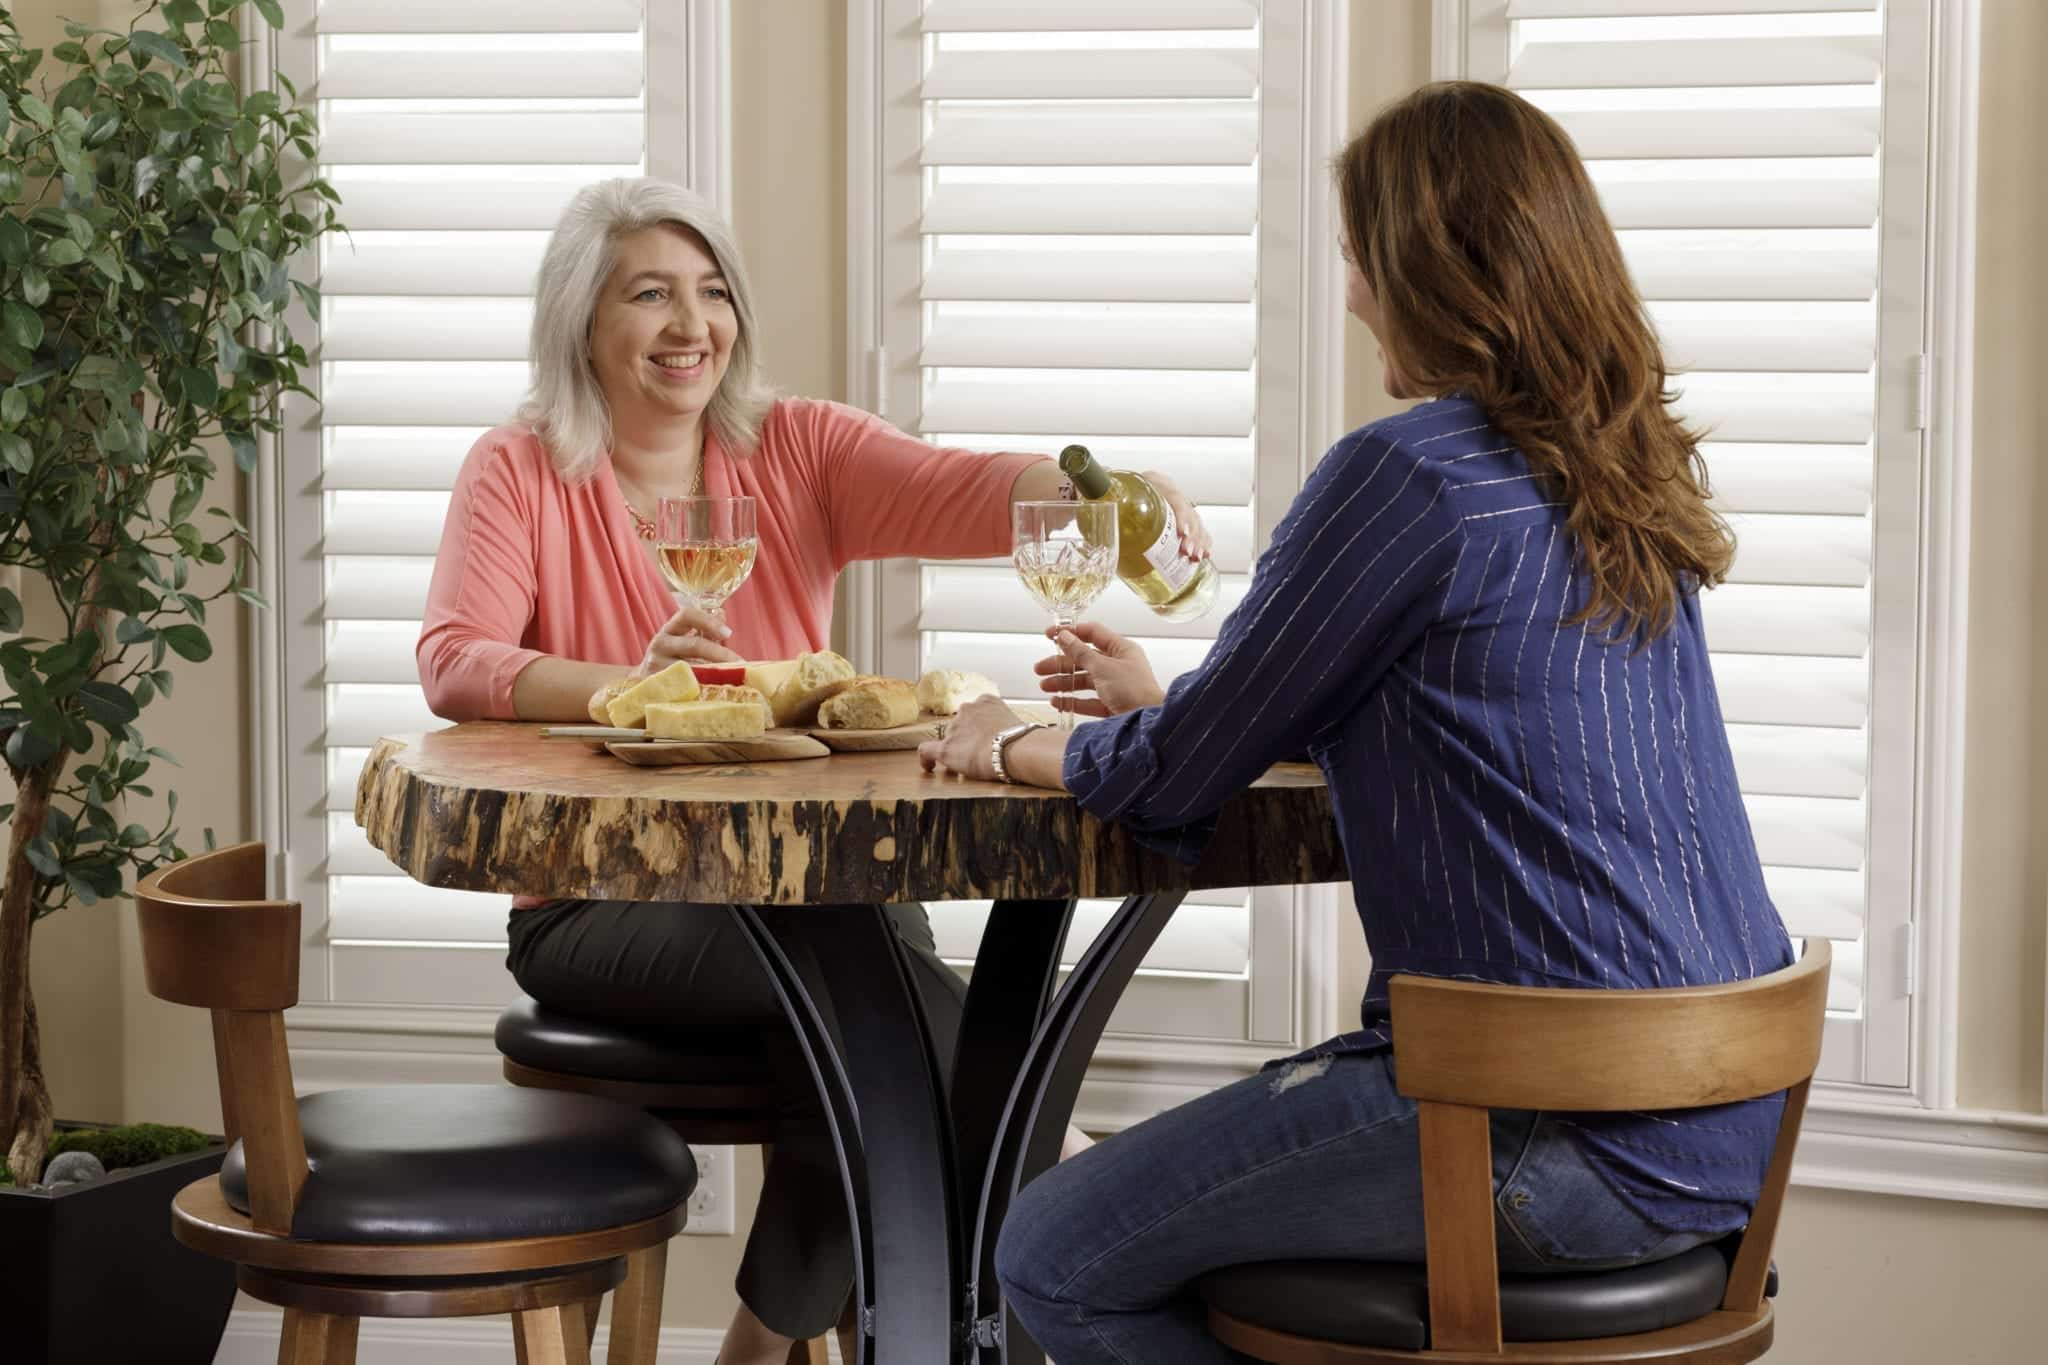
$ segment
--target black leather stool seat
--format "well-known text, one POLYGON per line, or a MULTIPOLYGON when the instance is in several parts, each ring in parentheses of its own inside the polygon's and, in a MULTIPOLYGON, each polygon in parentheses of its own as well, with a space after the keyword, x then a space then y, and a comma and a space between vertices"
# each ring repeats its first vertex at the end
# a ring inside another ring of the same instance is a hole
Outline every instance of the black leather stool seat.
MULTIPOLYGON (((581 1094, 497 1086, 432 1085, 321 1092, 304 1097, 298 1105, 310 1169, 291 1229, 295 1240, 413 1244, 502 1240, 576 1233, 635 1223, 662 1214, 690 1196, 697 1172, 686 1144, 670 1127, 625 1104, 581 1094)), ((219 1178, 225 1200, 244 1215, 250 1211, 243 1147, 237 1142, 225 1159, 219 1178)))
MULTIPOLYGON (((1428 1345, 1428 1299, 1424 1266, 1402 1262, 1278 1261, 1228 1267, 1205 1276, 1198 1286, 1210 1305, 1231 1317, 1260 1327, 1327 1342, 1400 1350, 1422 1350, 1428 1345)), ((1730 1265, 1718 1245, 1705 1245, 1661 1261, 1611 1271, 1549 1275, 1501 1275, 1500 1294, 1503 1339, 1511 1341, 1550 1341, 1617 1336, 1662 1329, 1702 1317, 1720 1307, 1730 1265)))
POLYGON ((637 1034, 548 1010, 524 995, 500 1015, 494 1032, 497 1049, 509 1060, 534 1069, 570 1075, 647 1084, 709 1084, 757 1081, 767 1074, 768 1063, 749 1039, 726 1036, 667 1037, 637 1034))

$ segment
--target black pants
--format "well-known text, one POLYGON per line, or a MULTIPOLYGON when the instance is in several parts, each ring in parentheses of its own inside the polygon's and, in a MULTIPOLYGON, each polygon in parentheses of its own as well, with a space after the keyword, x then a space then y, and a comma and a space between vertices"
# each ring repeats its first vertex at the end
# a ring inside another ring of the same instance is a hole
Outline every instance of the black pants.
MULTIPOLYGON (((511 914, 508 966, 521 989, 554 1011, 681 1043, 728 1035, 764 1043, 782 1095, 791 1108, 818 1115, 815 1090, 794 1032, 752 948, 724 906, 569 899, 511 914)), ((821 1118, 776 1144, 735 1285, 740 1298, 769 1329, 796 1340, 821 1336, 838 1320, 852 1285, 851 1234, 836 1160, 821 1118)), ((965 983, 937 957, 927 915, 919 905, 893 905, 886 914, 908 951, 912 978, 931 1029, 942 1075, 949 1072, 965 995, 965 983)))

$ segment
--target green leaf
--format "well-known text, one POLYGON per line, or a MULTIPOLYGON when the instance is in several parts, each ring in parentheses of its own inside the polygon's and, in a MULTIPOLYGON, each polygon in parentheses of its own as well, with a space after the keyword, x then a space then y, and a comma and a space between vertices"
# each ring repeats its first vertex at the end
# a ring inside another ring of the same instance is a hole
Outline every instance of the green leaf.
POLYGON ((230 226, 222 225, 214 228, 209 239, 221 250, 227 252, 239 252, 242 247, 241 241, 230 226))
POLYGON ((54 117, 49 106, 34 95, 23 93, 16 98, 22 115, 32 123, 42 128, 50 128, 54 117))
MULTIPOLYGON (((189 64, 185 56, 176 43, 165 34, 144 30, 137 30, 129 35, 131 49, 163 61, 168 65, 179 70, 186 70, 189 64)), ((278 27, 283 27, 280 20, 278 27)))
POLYGON ((157 631, 139 618, 131 616, 123 616, 117 624, 115 632, 117 642, 124 646, 141 643, 153 638, 157 631))
POLYGON ((222 20, 215 19, 207 22, 205 31, 210 41, 216 46, 224 49, 233 50, 239 47, 240 35, 232 24, 222 20))
POLYGON ((245 474, 253 472, 256 466, 258 457, 258 447, 253 435, 248 430, 231 430, 226 433, 226 437, 233 451, 237 468, 245 474))
POLYGON ((245 356, 244 349, 225 326, 217 325, 215 331, 215 337, 218 349, 218 362, 221 368, 231 374, 239 372, 244 364, 245 356))
POLYGON ((72 375, 72 382, 76 387, 87 390, 114 393, 118 384, 117 374, 118 370, 117 364, 110 356, 91 355, 85 357, 79 361, 72 375))
POLYGON ((281 30, 284 26, 284 19, 281 7, 277 0, 254 0, 255 7, 272 28, 281 30))
POLYGON ((44 325, 40 314, 25 305, 10 299, 0 304, 0 328, 8 338, 22 347, 31 351, 41 343, 44 333, 44 325))
POLYGON ((103 245, 90 252, 89 258, 93 265, 110 280, 118 284, 125 280, 121 262, 111 247, 103 245))
POLYGON ((34 767, 54 757, 61 749, 58 741, 26 725, 15 727, 8 739, 5 749, 6 758, 17 767, 34 767))
POLYGON ((203 408, 211 405, 218 398, 219 386, 217 378, 210 369, 194 367, 181 367, 178 372, 178 382, 187 399, 195 405, 203 408))
POLYGON ((79 65, 85 64, 90 60, 88 52, 83 45, 74 41, 68 41, 55 45, 51 50, 51 55, 61 61, 79 65))
POLYGON ((237 151, 245 157, 253 153, 259 142, 259 130, 254 122, 245 119, 236 123, 231 132, 231 139, 237 151))
POLYGON ((192 662, 204 662, 212 653, 211 641, 203 628, 190 624, 178 624, 165 627, 160 632, 162 638, 169 647, 181 657, 192 662))
POLYGON ((62 873, 61 865, 48 839, 40 835, 28 842, 24 850, 27 859, 36 871, 47 877, 59 877, 62 873))
POLYGON ((32 245, 27 229, 20 219, 9 216, 0 219, 0 261, 10 265, 20 265, 29 259, 32 245))
POLYGON ((27 414, 28 404, 27 394, 19 387, 11 387, 0 393, 0 423, 10 427, 18 426, 27 414))
POLYGON ((130 723, 139 716, 140 708, 130 694, 121 687, 103 681, 90 681, 81 685, 78 693, 81 706, 89 716, 106 728, 113 728, 130 723))
POLYGON ((20 278, 20 285, 23 301, 32 307, 41 307, 48 299, 50 290, 48 277, 40 267, 30 264, 22 267, 20 278))
POLYGON ((321 296, 318 289, 294 279, 291 285, 307 309, 309 314, 315 321, 319 320, 321 296))
POLYGON ((19 474, 28 474, 34 465, 33 449, 26 439, 15 433, 0 433, 0 464, 19 474))
POLYGON ((134 174, 134 193, 137 200, 146 195, 160 178, 163 170, 163 163, 161 159, 152 155, 143 157, 135 163, 134 174))
POLYGON ((171 22, 180 25, 199 22, 204 19, 204 12, 196 0, 168 0, 164 7, 164 17, 171 22))
POLYGON ((266 90, 260 90, 249 95, 243 104, 244 112, 250 115, 260 117, 276 114, 281 107, 276 93, 266 90))
POLYGON ((58 237, 48 240, 43 249, 44 260, 48 265, 61 268, 77 264, 84 259, 84 253, 79 244, 67 237, 58 237))

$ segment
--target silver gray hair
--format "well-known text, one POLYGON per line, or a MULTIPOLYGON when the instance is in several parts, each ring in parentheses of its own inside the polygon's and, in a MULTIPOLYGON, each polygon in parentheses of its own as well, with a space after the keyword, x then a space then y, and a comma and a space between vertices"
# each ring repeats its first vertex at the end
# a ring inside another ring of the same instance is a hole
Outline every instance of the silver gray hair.
POLYGON ((722 273, 731 295, 738 327, 725 372, 704 413, 711 432, 735 456, 751 453, 774 396, 762 377, 755 340, 750 288, 732 230, 707 200, 690 190, 658 178, 610 178, 585 187, 569 202, 551 236, 538 275, 529 353, 532 380, 516 418, 535 429, 561 478, 572 484, 588 478, 612 445, 610 410, 598 382, 590 351, 590 333, 600 292, 615 265, 614 243, 620 235, 660 224, 683 228, 700 238, 722 273))

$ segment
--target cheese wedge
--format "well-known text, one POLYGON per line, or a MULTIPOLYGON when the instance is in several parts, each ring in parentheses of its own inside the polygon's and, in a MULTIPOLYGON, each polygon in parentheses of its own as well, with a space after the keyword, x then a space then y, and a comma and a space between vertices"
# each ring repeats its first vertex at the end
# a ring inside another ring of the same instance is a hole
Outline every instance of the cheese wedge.
POLYGON ((1000 692, 995 682, 982 674, 954 669, 928 671, 919 681, 916 688, 916 698, 921 708, 934 714, 948 716, 956 714, 966 702, 982 697, 999 697, 1000 692))
POLYGON ((760 708, 764 728, 773 727, 773 714, 766 696, 754 687, 729 684, 703 684, 698 698, 699 702, 745 702, 760 708))
POLYGON ((773 698, 781 686, 796 670, 799 661, 793 659, 787 660, 755 662, 744 664, 744 684, 762 693, 764 697, 773 698))
POLYGON ((682 740, 742 740, 759 738, 764 730, 764 712, 760 703, 752 700, 657 702, 647 705, 645 713, 647 733, 651 739, 682 740))
POLYGON ((610 725, 626 728, 639 728, 643 723, 645 709, 649 704, 688 702, 698 698, 700 687, 688 662, 677 662, 631 685, 608 703, 607 714, 610 725))
POLYGON ((819 726, 828 729, 888 729, 910 724, 918 719, 919 707, 915 691, 909 683, 895 678, 864 676, 852 680, 845 689, 823 702, 819 710, 819 726))
POLYGON ((856 676, 853 664, 831 650, 802 655, 796 662, 796 666, 770 696, 775 723, 780 726, 798 726, 813 723, 821 704, 846 686, 856 676))

